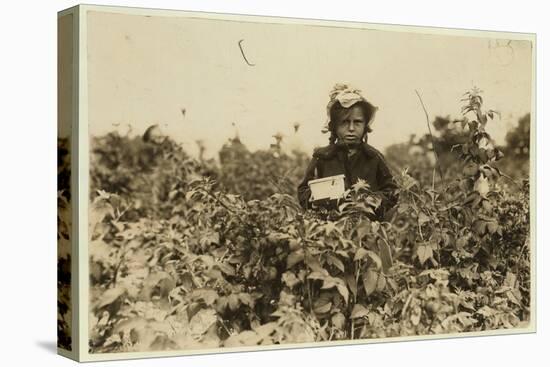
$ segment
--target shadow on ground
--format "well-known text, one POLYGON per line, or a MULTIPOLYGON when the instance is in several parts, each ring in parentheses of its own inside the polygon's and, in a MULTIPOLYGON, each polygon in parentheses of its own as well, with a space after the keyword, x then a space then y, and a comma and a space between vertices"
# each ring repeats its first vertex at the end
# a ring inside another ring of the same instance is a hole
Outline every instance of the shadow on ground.
POLYGON ((57 345, 56 341, 36 341, 36 345, 40 347, 48 352, 55 354, 57 354, 57 345))

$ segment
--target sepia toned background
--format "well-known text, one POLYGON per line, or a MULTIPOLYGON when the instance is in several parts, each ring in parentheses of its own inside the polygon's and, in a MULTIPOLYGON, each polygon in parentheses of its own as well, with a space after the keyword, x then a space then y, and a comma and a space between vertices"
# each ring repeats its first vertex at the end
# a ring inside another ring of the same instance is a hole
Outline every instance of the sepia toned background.
POLYGON ((89 126, 91 135, 101 135, 115 128, 125 134, 131 124, 132 134, 142 134, 149 125, 158 124, 175 140, 182 143, 188 152, 197 155, 196 139, 204 140, 206 157, 215 157, 222 144, 238 130, 241 140, 253 150, 269 147, 275 133, 286 135, 284 142, 290 149, 299 148, 307 152, 328 142, 320 131, 325 119, 329 92, 335 83, 347 82, 362 90, 366 98, 379 107, 370 140, 381 151, 393 143, 407 140, 410 134, 423 134, 427 132, 424 114, 414 90, 419 91, 431 115, 460 117, 460 106, 457 102, 465 91, 475 86, 484 90, 487 105, 501 113, 501 121, 487 128, 499 144, 504 142, 505 135, 531 108, 532 42, 490 38, 441 35, 290 24, 260 24, 223 20, 185 19, 177 17, 130 15, 89 12, 88 19, 89 126), (242 46, 251 67, 244 60, 238 44, 243 39, 242 46), (300 123, 299 134, 294 134, 294 123, 300 123))

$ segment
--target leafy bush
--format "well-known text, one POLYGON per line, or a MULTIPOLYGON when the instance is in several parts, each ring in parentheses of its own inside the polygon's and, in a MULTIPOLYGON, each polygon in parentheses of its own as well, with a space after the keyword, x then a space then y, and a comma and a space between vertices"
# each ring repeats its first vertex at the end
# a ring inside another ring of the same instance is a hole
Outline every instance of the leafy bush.
POLYGON ((301 210, 293 191, 300 174, 287 174, 293 166, 303 167, 304 156, 284 156, 276 149, 252 154, 237 140, 222 149, 219 169, 213 162, 196 161, 185 155, 178 145, 168 140, 160 146, 149 147, 136 140, 111 135, 95 141, 90 223, 92 241, 89 246, 91 291, 90 352, 105 352, 213 348, 463 332, 517 327, 530 321, 529 183, 512 193, 505 191, 496 161, 502 158, 501 150, 486 143, 490 138, 484 129, 493 112, 483 112, 481 96, 475 91, 466 94, 465 112, 474 114, 474 120, 461 119, 462 139, 452 146, 460 173, 435 187, 432 174, 422 182, 403 171, 397 175, 399 201, 392 217, 382 222, 370 219, 381 201, 363 180, 354 185, 337 209, 317 212, 301 210), (146 164, 139 157, 148 149, 160 149, 146 164), (288 178, 287 186, 275 180, 276 175, 288 178))
POLYGON ((71 351, 72 328, 71 330, 71 257, 71 217, 72 213, 70 204, 71 198, 70 181, 71 177, 70 162, 70 151, 69 140, 65 138, 58 138, 58 167, 57 200, 58 205, 57 224, 57 241, 58 245, 57 264, 57 288, 58 292, 57 301, 57 307, 58 311, 57 320, 57 343, 58 347, 71 351))
POLYGON ((219 179, 222 186, 227 192, 241 195, 245 200, 262 199, 277 193, 283 193, 295 196, 297 184, 305 171, 308 161, 308 157, 304 152, 293 151, 290 155, 282 151, 279 144, 275 144, 268 150, 262 150, 250 152, 238 138, 234 138, 224 145, 219 153, 220 159, 220 166, 219 179))

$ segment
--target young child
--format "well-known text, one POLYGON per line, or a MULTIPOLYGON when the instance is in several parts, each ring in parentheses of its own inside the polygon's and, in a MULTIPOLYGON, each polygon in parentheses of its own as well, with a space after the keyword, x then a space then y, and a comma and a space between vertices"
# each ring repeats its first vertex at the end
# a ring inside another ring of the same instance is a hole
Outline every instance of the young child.
POLYGON ((393 192, 396 187, 389 169, 382 154, 367 143, 367 134, 372 131, 371 127, 377 108, 370 103, 361 95, 361 91, 352 88, 344 84, 336 84, 331 93, 327 109, 328 120, 323 128, 323 133, 330 133, 329 145, 315 150, 312 158, 306 170, 304 178, 298 187, 298 198, 301 206, 305 209, 312 208, 311 193, 308 182, 314 179, 345 174, 345 188, 348 189, 360 179, 366 180, 372 190, 380 194, 382 198, 382 203, 376 213, 377 219, 382 219, 386 211, 395 205, 397 198, 393 192))

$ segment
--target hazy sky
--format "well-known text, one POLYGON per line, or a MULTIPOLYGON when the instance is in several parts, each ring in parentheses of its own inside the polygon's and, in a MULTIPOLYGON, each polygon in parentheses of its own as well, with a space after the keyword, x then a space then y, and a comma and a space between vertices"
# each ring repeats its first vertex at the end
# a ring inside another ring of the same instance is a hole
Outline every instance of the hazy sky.
POLYGON ((488 129, 498 142, 502 141, 507 129, 516 124, 517 119, 531 110, 531 44, 527 41, 512 41, 481 38, 300 25, 267 24, 171 17, 128 15, 91 12, 88 19, 89 122, 91 135, 103 134, 114 129, 126 132, 130 123, 133 133, 140 133, 156 122, 172 137, 184 143, 187 151, 196 152, 195 139, 202 139, 207 145, 207 156, 215 155, 223 143, 235 134, 235 122, 242 141, 251 149, 267 148, 274 140, 271 135, 281 131, 292 145, 301 145, 308 153, 313 147, 327 144, 328 137, 320 132, 326 117, 328 94, 336 82, 348 82, 362 90, 365 97, 379 108, 369 142, 381 150, 393 143, 406 141, 411 133, 424 134, 427 130, 425 116, 414 90, 420 91, 431 118, 437 115, 460 117, 460 96, 475 84, 485 92, 486 106, 500 111, 503 119, 488 129), (240 38, 247 59, 256 66, 247 66, 238 46, 240 38), (292 125, 300 122, 299 134, 294 135, 292 125))

